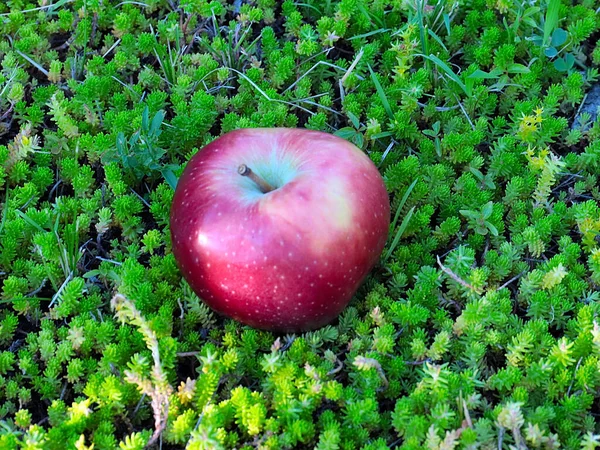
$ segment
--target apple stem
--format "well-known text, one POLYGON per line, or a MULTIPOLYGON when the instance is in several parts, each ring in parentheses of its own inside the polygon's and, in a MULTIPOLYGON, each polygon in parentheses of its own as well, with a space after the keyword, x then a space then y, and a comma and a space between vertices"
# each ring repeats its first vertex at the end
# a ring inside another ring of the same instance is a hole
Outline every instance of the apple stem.
POLYGON ((262 178, 255 173, 245 164, 241 164, 238 168, 238 173, 243 176, 246 176, 256 183, 260 189, 263 193, 267 193, 276 189, 272 186, 262 178))

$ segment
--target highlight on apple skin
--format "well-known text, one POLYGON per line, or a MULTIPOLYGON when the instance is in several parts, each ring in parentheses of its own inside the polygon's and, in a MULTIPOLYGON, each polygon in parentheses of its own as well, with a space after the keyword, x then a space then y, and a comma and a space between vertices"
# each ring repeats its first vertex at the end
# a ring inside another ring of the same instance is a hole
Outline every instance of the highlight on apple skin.
POLYGON ((296 332, 316 329, 334 320, 345 307, 377 261, 386 243, 390 220, 390 205, 384 182, 377 168, 363 152, 348 141, 330 134, 305 129, 257 128, 232 131, 216 139, 195 154, 188 163, 177 185, 171 210, 170 225, 173 252, 182 274, 198 296, 219 313, 256 328, 282 332, 296 332))

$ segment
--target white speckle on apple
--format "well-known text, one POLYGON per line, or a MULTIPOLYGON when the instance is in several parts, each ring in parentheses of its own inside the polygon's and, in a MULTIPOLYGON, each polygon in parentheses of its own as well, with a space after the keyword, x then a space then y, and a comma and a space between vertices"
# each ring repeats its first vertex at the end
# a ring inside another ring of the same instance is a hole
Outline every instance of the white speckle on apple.
POLYGON ((305 271, 308 271, 309 269, 309 267, 307 266, 305 266, 305 271))
POLYGON ((282 240, 279 241, 280 246, 284 247, 282 246, 284 246, 284 241, 282 240))
POLYGON ((314 283, 310 283, 310 286, 313 287, 314 287, 315 284, 314 283))
POLYGON ((211 266, 210 262, 209 264, 208 262, 206 265, 207 268, 210 268, 211 266))
POLYGON ((227 264, 227 268, 231 268, 231 265, 229 264, 227 264))
POLYGON ((260 300, 260 296, 256 296, 256 300, 260 300))
POLYGON ((246 290, 248 288, 248 284, 244 284, 243 288, 244 287, 246 290))
POLYGON ((288 255, 288 257, 292 258, 293 257, 293 253, 291 252, 289 252, 288 255))
POLYGON ((299 293, 297 294, 298 298, 302 297, 302 293, 299 293))
POLYGON ((194 260, 196 264, 199 262, 199 258, 197 256, 194 260))
POLYGON ((319 274, 319 278, 321 278, 322 280, 323 276, 322 274, 321 274, 319 274))

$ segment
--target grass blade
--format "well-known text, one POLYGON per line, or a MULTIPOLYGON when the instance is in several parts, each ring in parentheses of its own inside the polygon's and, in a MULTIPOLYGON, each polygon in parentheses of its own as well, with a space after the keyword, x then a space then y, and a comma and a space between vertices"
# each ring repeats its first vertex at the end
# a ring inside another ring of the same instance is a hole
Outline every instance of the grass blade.
MULTIPOLYGON (((384 264, 391 255, 394 249, 407 226, 414 211, 414 206, 405 217, 390 247, 383 260, 384 264)), ((394 218, 391 225, 391 229, 394 230, 398 221, 400 213, 404 207, 411 193, 415 186, 418 181, 417 177, 411 184, 406 191, 403 196, 399 204, 394 218)))
POLYGON ((422 56, 427 59, 432 61, 456 83, 465 93, 470 98, 470 91, 457 74, 452 71, 452 70, 446 63, 436 56, 432 54, 428 56, 423 54, 422 56))
MULTIPOLYGON (((394 250, 407 227, 411 219, 415 209, 415 207, 413 206, 403 220, 395 235, 394 239, 391 244, 384 258, 383 262, 385 263, 393 253, 394 250)), ((399 207, 398 211, 401 209, 399 207)))
POLYGON ((31 219, 31 218, 21 211, 17 209, 15 209, 15 213, 31 226, 37 229, 37 230, 41 232, 45 232, 47 230, 45 230, 36 222, 31 219))
POLYGON ((398 206, 394 219, 392 223, 392 229, 394 229, 398 220, 400 212, 403 208, 411 193, 415 186, 418 181, 417 177, 411 184, 406 191, 398 206))
POLYGON ((379 97, 391 121, 395 118, 391 108, 384 91, 376 76, 376 75, 370 65, 368 66, 371 76, 372 81, 376 88, 379 97))
POLYGON ((554 30, 558 24, 559 16, 560 0, 549 0, 546 12, 544 26, 544 34, 543 45, 542 47, 548 44, 548 40, 554 30))

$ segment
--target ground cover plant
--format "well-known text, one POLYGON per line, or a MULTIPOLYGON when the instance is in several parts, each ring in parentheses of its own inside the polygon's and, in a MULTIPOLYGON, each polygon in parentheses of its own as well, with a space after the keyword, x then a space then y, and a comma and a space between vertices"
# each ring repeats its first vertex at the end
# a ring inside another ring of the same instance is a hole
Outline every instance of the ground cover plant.
POLYGON ((600 446, 600 238, 600 126, 593 91, 600 78, 599 0, 521 2, 517 0, 305 0, 301 1, 143 0, 6 0, 0 8, 0 449, 51 449, 293 449, 592 449, 600 446), (294 335, 278 335, 249 328, 214 315, 182 280, 172 254, 167 220, 174 187, 187 160, 204 145, 229 130, 255 126, 308 128, 337 134, 363 148, 383 174, 392 204, 390 236, 381 260, 339 319, 318 331, 294 335))

